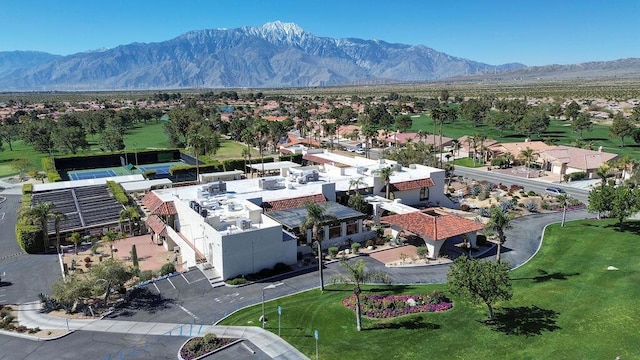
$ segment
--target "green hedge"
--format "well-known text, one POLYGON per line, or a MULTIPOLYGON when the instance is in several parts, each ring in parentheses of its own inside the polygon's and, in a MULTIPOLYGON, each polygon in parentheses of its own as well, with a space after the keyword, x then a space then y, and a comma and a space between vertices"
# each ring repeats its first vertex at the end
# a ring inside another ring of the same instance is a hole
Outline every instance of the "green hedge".
POLYGON ((121 204, 126 205, 129 203, 129 198, 125 192, 121 185, 113 181, 107 181, 106 185, 114 196, 116 200, 117 201, 121 204))
POLYGON ((33 184, 29 183, 24 183, 22 189, 22 193, 23 195, 27 194, 31 194, 33 191, 33 184))
POLYGON ((280 155, 279 160, 280 161, 291 161, 300 164, 302 163, 303 154, 292 154, 288 155, 280 155))
POLYGON ((41 160, 41 164, 43 169, 46 173, 47 178, 49 182, 57 182, 62 181, 62 179, 60 175, 56 169, 54 163, 52 159, 48 157, 43 157, 41 160))
MULTIPOLYGON (((44 251, 44 245, 41 240, 41 231, 38 226, 30 224, 27 217, 22 215, 25 210, 29 209, 31 205, 32 195, 31 191, 25 191, 25 187, 23 185, 22 206, 21 213, 18 218, 16 223, 15 230, 17 242, 22 250, 28 253, 38 253, 44 251)), ((28 186, 32 184, 24 184, 28 186)))
MULTIPOLYGON (((188 165, 177 165, 179 166, 174 166, 169 169, 171 175, 176 177, 183 176, 190 174, 195 174, 196 170, 196 166, 188 165)), ((200 173, 220 172, 225 170, 223 164, 219 162, 215 162, 215 163, 199 165, 199 169, 200 173)))
POLYGON ((148 170, 144 172, 143 175, 146 179, 153 179, 157 175, 157 171, 155 170, 148 170))

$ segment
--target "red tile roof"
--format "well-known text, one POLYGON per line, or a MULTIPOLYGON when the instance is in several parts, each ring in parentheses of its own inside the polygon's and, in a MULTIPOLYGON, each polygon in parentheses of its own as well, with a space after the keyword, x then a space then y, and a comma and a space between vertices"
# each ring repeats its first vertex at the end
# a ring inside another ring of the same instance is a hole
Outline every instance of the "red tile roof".
POLYGON ((142 198, 141 202, 143 206, 147 208, 150 212, 152 212, 160 206, 163 202, 155 193, 151 192, 149 192, 142 198))
POLYGON ((266 212, 284 210, 297 208, 304 207, 308 203, 322 203, 326 202, 326 198, 321 194, 317 194, 315 195, 305 196, 287 199, 271 201, 269 202, 263 202, 262 206, 266 212))
POLYGON ((405 214, 400 214, 383 217, 381 221, 386 222, 425 238, 441 240, 471 232, 477 231, 482 229, 483 225, 474 221, 451 214, 440 212, 436 212, 432 209, 428 209, 423 212, 418 211, 405 214))
POLYGON ((147 218, 146 222, 148 227, 155 233, 164 236, 166 236, 166 224, 156 215, 151 215, 147 218))
POLYGON ((173 215, 177 214, 177 209, 176 211, 175 205, 173 201, 169 201, 163 203, 155 209, 152 213, 158 215, 173 215))
MULTIPOLYGON (((412 180, 404 181, 392 183, 390 185, 390 191, 394 192, 395 191, 403 191, 410 190, 419 189, 423 187, 430 187, 435 185, 433 181, 429 178, 424 178, 426 179, 412 180)), ((381 189, 381 193, 386 191, 386 186, 381 189)))
POLYGON ((303 155, 303 159, 309 161, 319 164, 323 164, 330 163, 333 161, 308 153, 303 155))

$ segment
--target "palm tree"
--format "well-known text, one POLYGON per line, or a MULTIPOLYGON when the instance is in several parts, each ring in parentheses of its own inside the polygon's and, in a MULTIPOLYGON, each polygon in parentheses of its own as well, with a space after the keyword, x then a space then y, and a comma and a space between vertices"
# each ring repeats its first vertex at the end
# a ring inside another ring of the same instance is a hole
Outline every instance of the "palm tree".
POLYGON ((312 229, 312 239, 317 243, 319 273, 320 275, 320 285, 321 291, 324 291, 324 287, 323 266, 321 240, 319 235, 320 229, 326 223, 336 219, 334 215, 326 214, 325 208, 315 203, 306 203, 307 216, 304 221, 300 224, 300 228, 304 234, 308 229, 312 229))
POLYGON ((361 284, 369 282, 375 282, 390 283, 391 281, 390 277, 386 274, 382 272, 367 271, 363 259, 358 259, 353 265, 344 259, 341 260, 341 264, 348 273, 345 275, 339 275, 333 278, 333 283, 352 284, 354 285, 354 294, 356 298, 356 312, 357 330, 360 331, 362 330, 361 308, 360 304, 361 284))
POLYGON ((187 143, 193 150, 195 156, 196 164, 196 182, 200 183, 199 182, 199 163, 200 165, 199 157, 205 148, 207 140, 205 136, 199 131, 199 127, 195 127, 187 136, 187 143))
POLYGON ((247 148, 243 148, 242 151, 242 155, 244 162, 244 166, 243 171, 246 171, 247 165, 247 157, 250 157, 250 150, 247 148))
POLYGON ((377 135, 377 130, 371 126, 369 125, 364 125, 361 129, 362 134, 365 138, 365 152, 366 158, 369 158, 370 144, 370 139, 375 136, 377 135))
POLYGON ((566 194, 562 194, 558 196, 557 199, 561 204, 563 209, 563 214, 562 218, 561 227, 564 227, 565 225, 566 215, 566 211, 568 199, 568 195, 566 194))
POLYGON ((605 186, 607 182, 607 178, 610 174, 611 170, 610 166, 606 164, 603 164, 597 169, 596 174, 601 180, 601 187, 605 186))
POLYGON ((390 179, 393 173, 394 173, 394 169, 391 166, 376 170, 375 169, 374 173, 377 173, 385 184, 385 186, 386 198, 389 199, 390 195, 390 179))
POLYGON ((490 221, 485 226, 486 229, 497 232, 498 237, 497 242, 498 248, 497 250, 496 261, 500 262, 501 252, 501 246, 505 243, 506 239, 505 230, 511 228, 510 224, 513 218, 508 214, 504 212, 498 207, 493 207, 490 211, 490 221))
POLYGON ((451 147, 454 152, 454 154, 457 156, 459 154, 459 150, 461 146, 460 141, 457 139, 453 139, 451 143, 451 147))
POLYGON ((532 159, 537 153, 532 149, 528 147, 527 148, 521 151, 519 155, 523 159, 525 159, 525 163, 527 168, 527 179, 529 176, 530 163, 532 159))
POLYGON ((349 180, 349 183, 348 194, 351 194, 351 190, 352 188, 355 189, 355 192, 358 192, 360 186, 365 184, 362 177, 357 177, 359 178, 354 178, 349 180))
POLYGON ((61 222, 67 219, 69 217, 65 214, 60 212, 53 212, 52 214, 52 218, 54 221, 54 225, 56 237, 56 241, 57 252, 61 251, 60 250, 60 228, 61 222))
POLYGON ((134 220, 138 220, 140 218, 140 214, 135 206, 127 206, 122 210, 121 211, 119 216, 119 220, 121 224, 125 221, 128 221, 129 225, 129 230, 130 234, 133 234, 133 228, 132 223, 134 220))
POLYGON ((42 202, 39 202, 30 208, 27 209, 22 212, 22 215, 28 218, 29 222, 33 224, 39 224, 42 231, 42 240, 44 247, 45 252, 48 248, 48 226, 49 220, 54 219, 54 214, 56 213, 54 210, 55 205, 52 202, 46 201, 42 202))
POLYGON ((264 148, 266 144, 265 137, 268 135, 269 131, 268 125, 260 118, 255 125, 254 134, 255 134, 259 152, 261 157, 262 171, 262 176, 264 176, 264 148))
MULTIPOLYGON (((254 131, 250 128, 245 128, 244 130, 243 128, 241 135, 241 139, 246 145, 248 160, 248 161, 251 166, 251 147, 252 147, 254 143, 255 137, 254 131)), ((252 168, 249 169, 250 173, 251 175, 252 173, 252 168)), ((246 172, 246 167, 245 170, 246 172)))
POLYGON ((74 251, 77 256, 78 253, 78 246, 81 244, 82 240, 81 234, 77 232, 73 232, 68 239, 69 240, 74 244, 74 251))
POLYGON ((117 233, 111 230, 109 230, 102 236, 102 241, 108 244, 111 254, 111 258, 113 258, 113 245, 115 242, 119 237, 117 233))

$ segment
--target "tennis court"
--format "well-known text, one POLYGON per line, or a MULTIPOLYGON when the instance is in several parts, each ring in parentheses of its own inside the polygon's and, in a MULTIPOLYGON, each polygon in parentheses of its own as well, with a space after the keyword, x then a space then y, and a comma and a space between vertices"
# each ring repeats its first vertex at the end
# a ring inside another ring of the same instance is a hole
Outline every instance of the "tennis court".
POLYGON ((185 163, 181 162, 171 162, 167 163, 153 164, 140 165, 136 167, 143 173, 147 171, 155 170, 157 175, 169 175, 170 173, 170 168, 174 166, 185 165, 185 163))
POLYGON ((103 169, 101 170, 86 170, 82 171, 82 170, 71 172, 68 173, 70 180, 81 180, 101 178, 117 176, 116 172, 112 170, 107 170, 103 169))

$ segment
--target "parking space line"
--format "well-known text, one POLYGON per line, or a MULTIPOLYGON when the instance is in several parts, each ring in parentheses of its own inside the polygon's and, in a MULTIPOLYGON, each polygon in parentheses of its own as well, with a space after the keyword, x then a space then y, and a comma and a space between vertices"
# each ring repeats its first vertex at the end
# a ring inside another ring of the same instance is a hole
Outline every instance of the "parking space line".
POLYGON ((191 284, 192 284, 199 281, 206 280, 206 278, 202 278, 195 280, 190 283, 191 284))
POLYGON ((183 279, 188 283, 186 284, 190 284, 190 283, 184 275, 184 274, 181 273, 180 275, 181 275, 183 279))
POLYGON ((158 287, 154 281, 153 283, 152 283, 158 292, 159 293, 161 293, 159 288, 158 287))
POLYGON ((177 304, 177 306, 189 315, 193 317, 194 319, 199 320, 199 318, 193 313, 181 305, 179 304, 177 304))
POLYGON ((171 278, 167 278, 167 280, 171 285, 174 289, 176 289, 175 285, 173 283, 170 279, 171 278))

